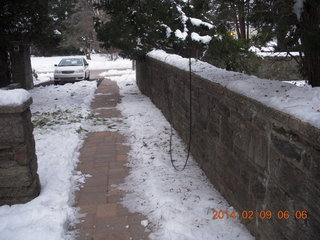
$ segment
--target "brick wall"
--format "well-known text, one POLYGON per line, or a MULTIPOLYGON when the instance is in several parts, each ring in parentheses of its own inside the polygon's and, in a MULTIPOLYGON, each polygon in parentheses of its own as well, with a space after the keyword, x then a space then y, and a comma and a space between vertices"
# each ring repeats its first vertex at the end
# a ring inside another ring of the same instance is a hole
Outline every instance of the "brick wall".
POLYGON ((39 178, 37 172, 37 158, 35 152, 35 144, 33 134, 33 126, 31 122, 31 115, 29 107, 32 102, 31 98, 23 104, 16 106, 0 106, 0 206, 6 204, 10 205, 20 203, 24 203, 31 200, 40 194, 40 187, 39 178))
MULTIPOLYGON (((212 183, 238 212, 247 211, 254 211, 254 219, 242 220, 257 239, 265 239, 269 240, 280 239, 319 239, 320 233, 320 130, 289 115, 266 106, 261 103, 193 74, 192 79, 192 106, 193 116, 191 152, 212 183), (262 219, 258 216, 269 209, 273 214, 271 219, 262 219), (308 217, 304 219, 295 219, 295 214, 300 217, 299 211, 308 211, 308 217), (286 210, 290 214, 289 219, 279 219, 286 210)), ((141 91, 152 99, 155 105, 162 110, 165 116, 172 124, 184 141, 188 142, 189 120, 189 73, 149 57, 137 64, 137 83, 141 91)))

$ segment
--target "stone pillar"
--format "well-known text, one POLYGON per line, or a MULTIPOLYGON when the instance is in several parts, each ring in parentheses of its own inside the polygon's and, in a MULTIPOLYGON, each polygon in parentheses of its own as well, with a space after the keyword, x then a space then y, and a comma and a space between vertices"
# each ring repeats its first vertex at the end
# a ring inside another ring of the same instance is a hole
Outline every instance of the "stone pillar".
POLYGON ((32 98, 30 98, 20 105, 8 106, 0 106, 0 206, 7 204, 9 205, 28 202, 39 195, 40 191, 40 186, 39 177, 37 173, 37 158, 35 152, 35 144, 33 134, 33 126, 31 120, 30 106, 32 102, 32 98))

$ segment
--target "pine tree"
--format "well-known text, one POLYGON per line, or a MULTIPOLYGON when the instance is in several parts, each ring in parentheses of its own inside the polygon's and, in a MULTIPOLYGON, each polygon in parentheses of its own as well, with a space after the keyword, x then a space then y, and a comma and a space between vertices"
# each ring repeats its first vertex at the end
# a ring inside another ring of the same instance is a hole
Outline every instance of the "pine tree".
POLYGON ((6 42, 14 41, 37 42, 36 38, 39 36, 44 37, 50 37, 47 30, 49 21, 48 13, 47 2, 42 0, 29 1, 17 0, 13 1, 7 0, 2 0, 0 3, 0 35, 3 45, 5 41, 6 42))
MULTIPOLYGON (((11 71, 11 67, 14 69, 15 65, 10 63, 13 59, 10 54, 14 48, 13 45, 17 46, 22 43, 23 43, 22 49, 27 50, 25 44, 30 44, 43 45, 50 41, 54 36, 52 29, 50 27, 50 20, 48 14, 48 10, 47 1, 43 0, 26 1, 20 0, 11 1, 7 0, 2 0, 0 3, 0 53, 1 79, 0 85, 5 85, 11 82, 11 79, 15 72, 11 71)), ((31 68, 24 72, 31 72, 31 68)), ((27 76, 26 79, 31 78, 31 76, 27 76)), ((26 50, 23 54, 27 54, 26 50)), ((13 70, 17 72, 17 69, 13 70)))
MULTIPOLYGON (((195 32, 202 34, 209 32, 209 28, 205 26, 194 26, 188 19, 185 13, 192 14, 185 1, 175 0, 152 0, 146 1, 140 0, 124 0, 120 2, 116 0, 105 1, 100 4, 100 8, 110 15, 111 20, 108 22, 97 22, 96 27, 99 39, 104 42, 104 48, 115 47, 121 49, 124 56, 136 59, 142 57, 153 48, 162 49, 172 52, 184 54, 186 52, 187 38, 179 36, 180 33, 195 32)), ((201 49, 201 43, 194 43, 192 44, 201 49)))

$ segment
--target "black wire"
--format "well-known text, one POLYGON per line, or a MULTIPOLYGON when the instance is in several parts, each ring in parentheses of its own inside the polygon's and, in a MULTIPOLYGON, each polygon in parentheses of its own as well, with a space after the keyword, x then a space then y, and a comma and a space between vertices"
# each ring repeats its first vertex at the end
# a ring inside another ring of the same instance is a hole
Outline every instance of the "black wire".
MULTIPOLYGON (((169 149, 171 163, 175 170, 178 171, 182 171, 186 168, 190 155, 191 146, 192 132, 192 80, 191 53, 190 43, 191 39, 189 38, 188 38, 189 58, 189 90, 190 88, 189 97, 189 138, 187 156, 184 165, 182 169, 178 169, 176 165, 175 167, 173 156, 172 158, 172 145, 173 129, 172 124, 173 124, 172 117, 171 118, 172 123, 171 123, 170 143, 169 145, 170 147, 170 151, 169 149)), ((188 1, 188 10, 190 11, 190 9, 189 0, 188 1)), ((189 14, 189 20, 190 18, 190 13, 189 14)))

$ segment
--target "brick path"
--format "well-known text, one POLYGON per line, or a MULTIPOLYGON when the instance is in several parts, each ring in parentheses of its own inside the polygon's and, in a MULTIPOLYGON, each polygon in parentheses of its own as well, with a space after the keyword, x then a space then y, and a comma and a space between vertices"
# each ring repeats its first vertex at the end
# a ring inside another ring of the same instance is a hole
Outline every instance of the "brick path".
MULTIPOLYGON (((78 169, 85 174, 89 174, 93 177, 88 178, 80 191, 76 192, 76 206, 81 208, 80 213, 86 215, 81 219, 81 223, 76 226, 78 233, 77 240, 129 240, 148 239, 148 234, 140 222, 146 218, 139 214, 129 213, 127 209, 120 204, 121 199, 124 193, 116 188, 115 184, 122 183, 130 170, 123 165, 127 162, 129 147, 124 145, 125 137, 115 132, 93 132, 88 134, 80 153, 78 169)), ((97 89, 95 99, 91 105, 93 113, 98 114, 102 117, 106 118, 111 117, 117 117, 121 120, 121 113, 114 107, 120 102, 119 89, 115 81, 103 80, 97 89)))

